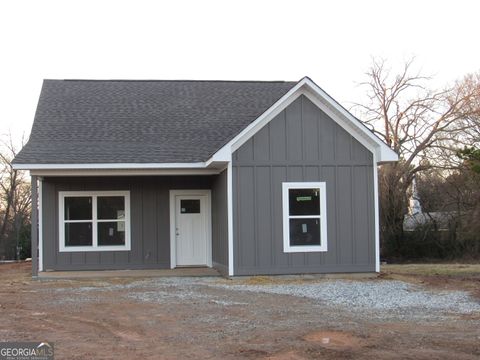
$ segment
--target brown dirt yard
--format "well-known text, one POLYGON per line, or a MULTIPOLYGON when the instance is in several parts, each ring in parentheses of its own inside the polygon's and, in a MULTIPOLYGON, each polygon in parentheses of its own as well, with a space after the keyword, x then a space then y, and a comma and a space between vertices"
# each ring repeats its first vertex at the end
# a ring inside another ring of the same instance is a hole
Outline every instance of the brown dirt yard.
POLYGON ((380 276, 369 279, 327 279, 313 276, 258 277, 229 280, 221 278, 109 278, 80 280, 31 280, 29 263, 0 264, 0 341, 46 341, 55 343, 55 359, 242 359, 249 358, 272 359, 476 359, 480 358, 480 265, 385 265, 380 276))

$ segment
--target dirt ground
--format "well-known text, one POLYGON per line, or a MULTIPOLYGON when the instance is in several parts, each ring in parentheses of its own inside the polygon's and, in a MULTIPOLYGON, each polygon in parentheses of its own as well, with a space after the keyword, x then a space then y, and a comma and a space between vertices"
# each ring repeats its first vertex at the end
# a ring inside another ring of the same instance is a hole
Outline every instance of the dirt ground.
MULTIPOLYGON (((181 282, 169 285, 157 290, 141 279, 123 278, 42 281, 30 279, 30 263, 0 264, 0 341, 46 341, 54 343, 56 359, 310 359, 478 359, 480 355, 480 313, 454 314, 424 320, 381 318, 296 296, 228 290, 228 280, 218 279, 225 287, 200 286, 183 288, 181 282)), ((386 266, 376 282, 392 279, 411 282, 432 291, 464 290, 472 293, 480 301, 480 267, 459 268, 452 265, 450 271, 441 272, 421 267, 386 266)), ((256 283, 270 280, 252 278, 241 281, 256 283)))
POLYGON ((462 290, 467 291, 480 301, 480 264, 403 264, 401 265, 386 265, 382 266, 382 272, 379 278, 390 279, 396 279, 418 284, 435 289, 446 290, 462 290))

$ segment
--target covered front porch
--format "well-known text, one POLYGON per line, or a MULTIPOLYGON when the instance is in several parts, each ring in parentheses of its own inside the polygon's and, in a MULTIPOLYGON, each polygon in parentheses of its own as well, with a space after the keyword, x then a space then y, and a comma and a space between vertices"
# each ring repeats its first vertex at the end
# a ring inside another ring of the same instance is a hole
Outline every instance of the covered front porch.
POLYGON ((39 206, 33 209, 32 224, 32 249, 38 248, 38 259, 33 255, 33 275, 43 278, 132 276, 137 277, 172 276, 209 276, 228 273, 228 246, 227 181, 226 170, 220 170, 216 173, 175 175, 85 176, 32 176, 32 193, 39 206))

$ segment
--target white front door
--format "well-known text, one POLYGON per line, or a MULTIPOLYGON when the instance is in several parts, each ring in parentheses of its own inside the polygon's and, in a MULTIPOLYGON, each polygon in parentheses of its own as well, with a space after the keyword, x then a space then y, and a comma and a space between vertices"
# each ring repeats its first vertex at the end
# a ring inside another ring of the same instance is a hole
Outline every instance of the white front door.
POLYGON ((207 227, 209 214, 207 212, 207 195, 190 195, 175 195, 175 231, 176 265, 183 266, 208 265, 207 257, 208 255, 208 241, 209 230, 207 227))

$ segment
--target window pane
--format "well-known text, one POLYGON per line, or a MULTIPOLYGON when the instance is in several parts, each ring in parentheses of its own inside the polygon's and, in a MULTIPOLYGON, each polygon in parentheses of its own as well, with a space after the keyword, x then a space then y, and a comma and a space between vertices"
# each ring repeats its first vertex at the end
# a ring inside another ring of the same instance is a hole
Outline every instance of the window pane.
POLYGON ((97 198, 97 203, 98 219, 125 219, 125 202, 123 196, 102 196, 97 198))
POLYGON ((309 246, 320 245, 320 219, 290 219, 290 246, 309 246))
POLYGON ((92 220, 92 197, 65 197, 64 202, 65 200, 65 220, 92 220))
POLYGON ((188 200, 181 200, 180 202, 181 212, 182 214, 195 213, 200 213, 200 200, 196 199, 190 199, 188 200))
POLYGON ((117 222, 97 222, 98 232, 98 246, 115 245, 125 245, 125 221, 119 221, 117 222))
POLYGON ((289 215, 320 215, 320 192, 318 188, 313 188, 311 189, 289 189, 289 215))
POLYGON ((83 223, 65 223, 65 246, 92 246, 92 223, 88 222, 83 223))

